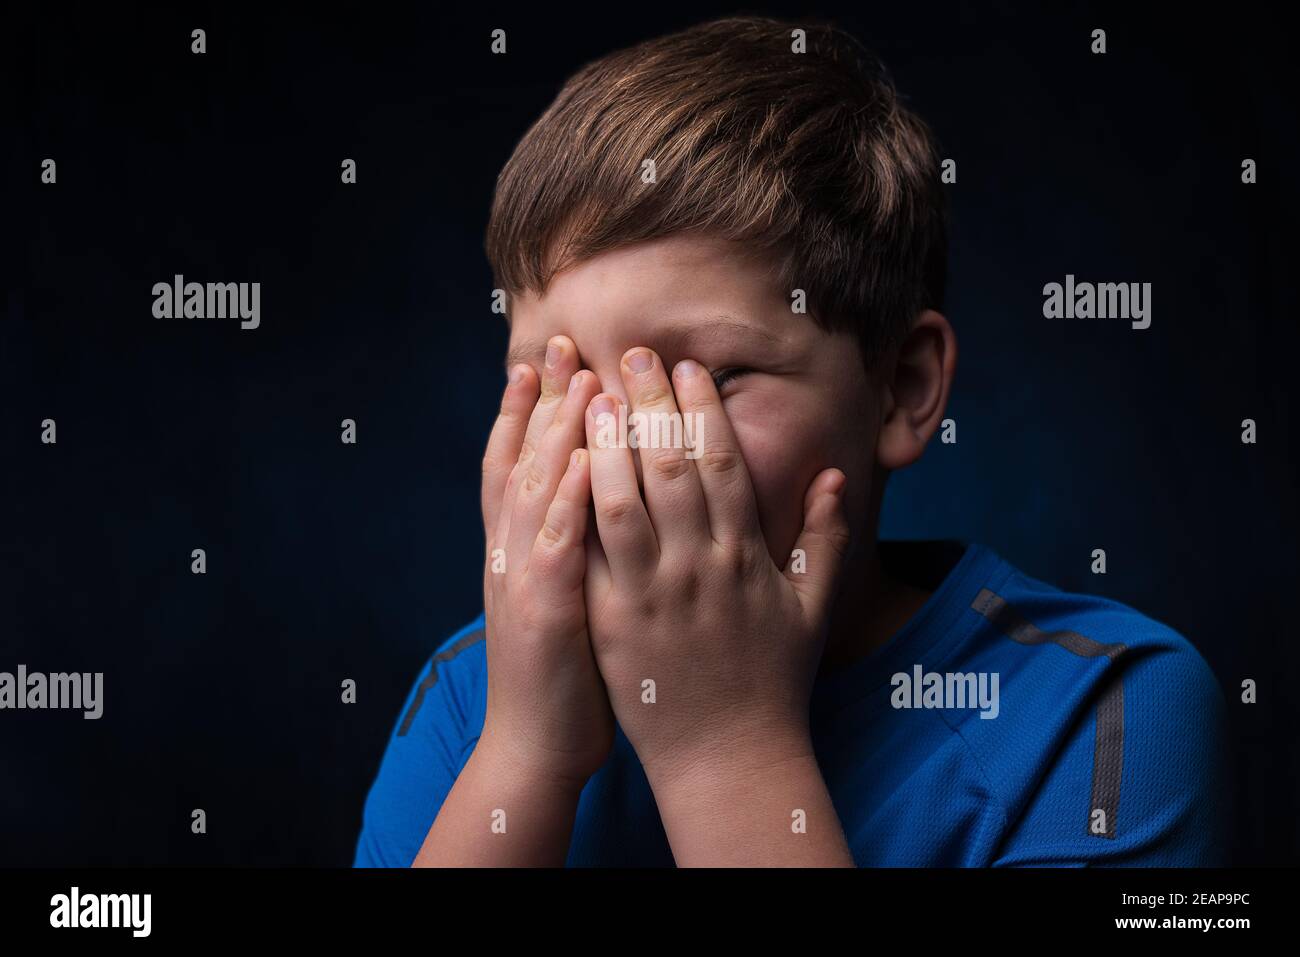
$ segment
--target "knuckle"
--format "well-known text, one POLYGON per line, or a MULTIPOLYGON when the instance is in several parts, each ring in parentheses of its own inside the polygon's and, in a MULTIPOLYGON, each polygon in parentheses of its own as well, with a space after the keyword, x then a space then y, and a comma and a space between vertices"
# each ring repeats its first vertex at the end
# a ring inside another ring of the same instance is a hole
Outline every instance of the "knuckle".
POLYGON ((745 580, 755 573, 760 566, 755 549, 742 544, 736 544, 720 548, 718 557, 721 565, 732 580, 739 579, 745 580))
POLYGON ((525 472, 520 488, 522 494, 533 494, 545 486, 546 478, 542 471, 535 462, 530 463, 525 472))
POLYGON ((691 462, 680 454, 665 453, 651 456, 650 465, 655 474, 665 481, 672 482, 682 479, 689 473, 692 467, 691 462))
POLYGON ((826 537, 829 545, 838 557, 842 558, 847 554, 850 544, 850 535, 846 527, 840 526, 836 526, 827 533, 826 537))
POLYGON ((543 551, 562 549, 567 541, 566 531, 560 519, 553 515, 548 515, 537 536, 537 543, 543 551))
POLYGON ((721 555, 721 563, 731 577, 743 577, 749 567, 749 560, 745 549, 736 547, 723 548, 721 555))
POLYGON ((503 470, 507 464, 502 461, 490 451, 483 456, 481 463, 481 472, 484 477, 489 477, 503 470))
POLYGON ((640 508, 640 501, 629 496, 621 495, 606 498, 600 501, 597 506, 600 517, 609 524, 624 524, 630 522, 640 508))
POLYGON ((696 461, 697 465, 700 469, 716 475, 724 475, 735 471, 739 468, 743 461, 741 454, 735 449, 715 446, 703 449, 696 461))
POLYGON ((570 552, 563 550, 535 549, 530 561, 529 576, 532 586, 528 591, 527 603, 534 617, 545 624, 545 630, 552 634, 559 623, 573 614, 576 600, 582 589, 581 581, 574 587, 568 583, 569 576, 565 574, 570 552))
POLYGON ((637 397, 639 405, 650 407, 660 407, 672 404, 673 394, 668 386, 657 382, 645 384, 639 391, 637 397))
POLYGON ((677 561, 672 563, 672 568, 667 574, 667 580, 670 594, 677 600, 687 603, 693 602, 699 595, 703 587, 703 577, 696 567, 694 563, 677 561))

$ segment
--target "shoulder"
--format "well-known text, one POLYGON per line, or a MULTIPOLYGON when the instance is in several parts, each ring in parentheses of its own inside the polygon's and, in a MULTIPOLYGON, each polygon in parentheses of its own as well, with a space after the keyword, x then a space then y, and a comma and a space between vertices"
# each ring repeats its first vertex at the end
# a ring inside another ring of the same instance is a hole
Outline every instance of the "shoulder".
POLYGON ((486 694, 486 662, 483 619, 481 615, 439 643, 416 678, 399 713, 365 803, 362 829, 353 859, 356 866, 407 866, 416 854, 437 813, 460 772, 482 728, 486 694))
POLYGON ((1157 717, 1147 712, 1150 694, 1159 694, 1163 700, 1161 715, 1193 715, 1208 707, 1221 708, 1223 701, 1218 681, 1197 648, 1179 631, 1123 603, 1094 595, 1065 591, 1011 569, 996 590, 981 588, 971 601, 971 610, 983 619, 982 642, 1002 660, 1017 666, 1016 683, 1021 692, 1065 691, 1083 684, 1095 691, 1119 683, 1131 694, 1126 712, 1133 717, 1157 717))
POLYGON ((963 657, 999 674, 1000 707, 997 721, 960 716, 955 726, 980 760, 1004 801, 1010 833, 1002 863, 1070 863, 1217 864, 1223 855, 1225 735, 1226 706, 1217 678, 1192 643, 1178 631, 1122 603, 1092 595, 1067 592, 1030 577, 1007 565, 995 589, 980 588, 969 606, 979 619, 963 657))
POLYGON ((405 737, 418 727, 427 726, 430 722, 449 717, 455 718, 458 727, 467 727, 473 715, 477 701, 476 692, 486 681, 485 624, 481 613, 477 618, 461 628, 437 645, 410 690, 394 731, 394 737, 405 737), (432 698, 444 702, 442 709, 424 707, 432 698))

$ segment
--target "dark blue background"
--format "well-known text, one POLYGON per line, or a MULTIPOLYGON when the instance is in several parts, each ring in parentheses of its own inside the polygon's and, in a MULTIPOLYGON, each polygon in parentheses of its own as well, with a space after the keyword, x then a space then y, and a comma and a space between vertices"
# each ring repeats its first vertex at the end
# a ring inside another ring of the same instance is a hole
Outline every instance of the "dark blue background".
MULTIPOLYGON (((365 4, 328 24, 304 13, 231 15, 216 8, 91 13, 49 6, 17 17, 4 41, 5 309, 0 336, 0 670, 104 671, 106 715, 96 723, 69 712, 0 712, 0 864, 349 863, 364 797, 405 694, 437 642, 480 610, 479 458, 501 387, 505 325, 489 311, 491 280, 481 243, 496 174, 518 139, 574 69, 609 50, 737 8, 653 4, 593 16, 554 8, 454 16, 441 10, 379 17, 365 4), (236 321, 154 320, 151 285, 178 272, 193 280, 262 282, 262 328, 242 332, 236 321), (509 55, 490 56, 488 35, 506 27, 509 55), (57 159, 58 185, 39 185, 39 162, 57 159), (342 158, 358 160, 358 185, 339 183, 342 158), (39 444, 43 418, 58 420, 58 445, 39 444), (339 443, 342 418, 358 421, 358 445, 339 443), (207 29, 207 55, 189 53, 192 28, 207 29), (207 549, 208 575, 189 573, 194 547, 207 549), (209 833, 190 834, 193 807, 207 810, 209 833), (340 704, 342 679, 358 681, 359 703, 340 704)), ((1231 703, 1240 863, 1297 860, 1296 472, 1294 198, 1284 183, 1300 173, 1285 39, 1261 6, 1182 20, 1175 7, 1137 16, 1116 7, 819 5, 877 50, 958 165, 948 307, 961 353, 951 409, 960 437, 892 480, 882 525, 885 537, 954 537, 985 542, 1033 576, 1127 602, 1186 633, 1217 672, 1231 703), (1153 327, 1140 333, 1121 321, 1046 321, 1041 286, 1070 272, 1081 280, 1153 282, 1153 327), (1259 704, 1237 704, 1244 677, 1260 682, 1259 704), (1108 550, 1109 574, 1089 574, 1092 548, 1108 550), (1092 28, 1108 29, 1109 53, 1089 54, 1092 28), (1241 445, 1239 422, 1258 420, 1259 445, 1241 445), (1240 184, 1242 158, 1259 161, 1259 184, 1240 184)))

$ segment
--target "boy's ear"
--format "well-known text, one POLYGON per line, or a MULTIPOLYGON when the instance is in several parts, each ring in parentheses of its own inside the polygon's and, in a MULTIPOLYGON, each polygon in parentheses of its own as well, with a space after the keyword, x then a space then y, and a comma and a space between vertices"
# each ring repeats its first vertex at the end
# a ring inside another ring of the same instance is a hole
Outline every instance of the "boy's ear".
POLYGON ((906 336, 882 371, 882 417, 877 443, 876 456, 879 466, 891 470, 907 466, 919 459, 927 443, 941 423, 956 365, 957 351, 955 333, 942 313, 929 309, 919 313, 906 336))

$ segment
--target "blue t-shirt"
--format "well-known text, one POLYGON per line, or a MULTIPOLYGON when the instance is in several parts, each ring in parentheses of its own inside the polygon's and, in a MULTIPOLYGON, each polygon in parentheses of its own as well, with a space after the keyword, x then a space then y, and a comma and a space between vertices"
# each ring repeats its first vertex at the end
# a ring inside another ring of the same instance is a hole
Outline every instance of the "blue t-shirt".
MULTIPOLYGON (((1202 656, 1178 633, 1115 601, 1063 591, 1024 575, 986 547, 948 542, 880 542, 881 558, 896 576, 934 590, 922 608, 882 647, 848 666, 819 676, 811 700, 811 729, 819 765, 858 866, 1219 866, 1226 863, 1224 699, 1202 656)), ((482 616, 441 644, 407 698, 365 806, 354 866, 409 866, 477 740, 485 718, 487 672, 482 616)), ((611 755, 581 793, 567 861, 570 866, 672 866, 674 862, 648 783, 634 751, 620 729, 611 755)))

